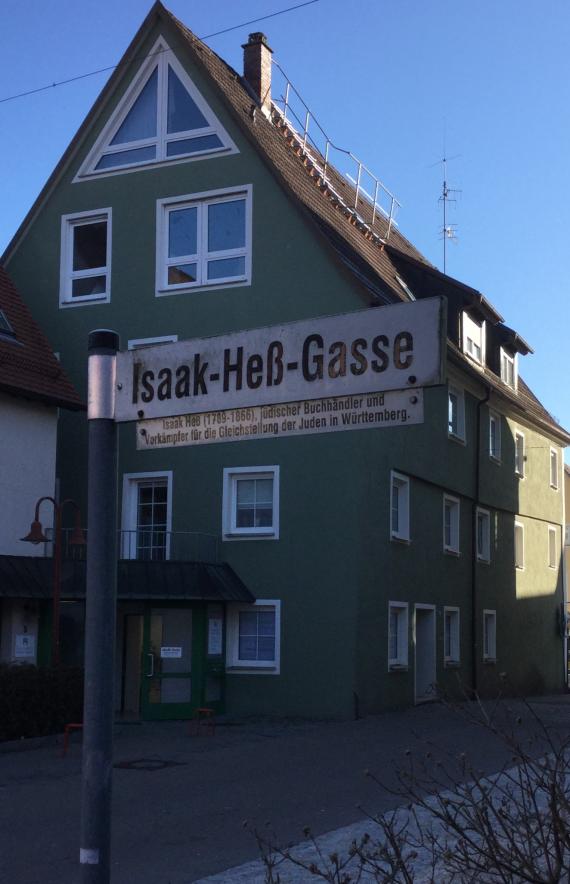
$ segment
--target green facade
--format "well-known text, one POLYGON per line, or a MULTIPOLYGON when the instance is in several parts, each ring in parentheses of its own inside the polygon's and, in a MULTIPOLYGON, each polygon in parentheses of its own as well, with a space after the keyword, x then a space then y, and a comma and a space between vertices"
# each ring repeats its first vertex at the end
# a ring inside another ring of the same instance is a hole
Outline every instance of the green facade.
MULTIPOLYGON (((486 405, 487 386, 456 359, 448 372, 465 397, 465 441, 460 443, 448 435, 448 387, 440 386, 425 390, 423 425, 234 442, 137 452, 133 423, 120 427, 119 475, 172 471, 172 530, 222 535, 223 469, 279 465, 279 538, 221 541, 221 558, 229 563, 257 599, 281 600, 280 674, 257 671, 227 671, 224 681, 224 709, 231 714, 324 717, 346 717, 412 704, 416 698, 414 685, 421 663, 415 659, 415 617, 426 616, 426 629, 435 624, 436 681, 441 688, 457 691, 460 684, 492 693, 504 671, 512 688, 530 693, 563 689, 564 661, 558 614, 563 598, 561 565, 562 490, 549 487, 550 447, 556 447, 561 470, 560 436, 539 428, 533 418, 494 391, 486 405), (409 479, 409 543, 390 539, 391 470, 409 479), (408 603, 407 666, 389 669, 389 602, 408 603), (459 554, 445 553, 442 545, 444 493, 459 500, 459 554), (459 663, 444 666, 444 607, 460 608, 459 663), (476 561, 476 505, 490 512, 490 563, 476 561), (483 609, 496 611, 496 661, 483 662, 483 609), (488 407, 501 416, 501 456, 499 464, 488 455, 488 407), (524 480, 514 473, 514 432, 524 430, 527 460, 524 480), (514 560, 514 518, 525 524, 525 568, 517 570, 514 560), (548 567, 548 525, 558 529, 557 567, 548 567)), ((219 91, 188 52, 178 32, 165 19, 159 27, 184 69, 237 147, 239 152, 74 182, 75 175, 141 63, 132 60, 84 131, 56 181, 50 186, 8 257, 7 269, 82 396, 86 398, 86 341, 92 328, 109 328, 119 332, 123 348, 128 340, 176 334, 180 340, 360 309, 374 304, 370 292, 338 256, 238 124, 219 91), (156 200, 239 186, 252 186, 252 283, 155 297, 156 200), (59 307, 62 215, 112 208, 111 302, 59 307)), ((61 497, 73 496, 86 512, 86 415, 62 414, 60 418, 58 468, 61 497)), ((200 630, 199 642, 205 643, 205 603, 190 603, 200 630)), ((196 680, 203 682, 206 664, 203 648, 192 668, 196 680)), ((159 34, 155 27, 144 40, 137 58, 150 50, 159 34)), ((208 701, 202 690, 194 705, 208 701)))

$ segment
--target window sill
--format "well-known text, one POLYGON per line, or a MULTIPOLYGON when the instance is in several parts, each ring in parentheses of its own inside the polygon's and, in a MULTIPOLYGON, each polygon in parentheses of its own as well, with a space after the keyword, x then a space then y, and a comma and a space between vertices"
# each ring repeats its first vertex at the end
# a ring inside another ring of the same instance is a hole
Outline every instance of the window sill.
POLYGON ((462 446, 466 446, 466 442, 465 437, 448 431, 448 439, 453 442, 462 446))
POLYGON ((155 297, 159 298, 175 295, 186 295, 194 293, 202 293, 208 291, 247 286, 251 286, 251 280, 247 278, 228 280, 212 283, 203 283, 196 285, 182 286, 178 288, 159 288, 155 290, 155 297))
POLYGON ((392 534, 390 538, 392 542, 407 546, 411 545, 411 540, 409 537, 405 537, 394 534, 392 534))
POLYGON ((477 557, 477 563, 480 564, 486 565, 490 565, 490 558, 486 558, 478 556, 477 557))
POLYGON ((501 466, 502 463, 501 458, 492 454, 489 454, 489 460, 493 463, 498 466, 501 466))
POLYGON ((486 665, 496 665, 497 661, 498 660, 494 657, 487 657, 483 659, 483 663, 486 665))
POLYGON ((275 664, 264 666, 255 666, 244 664, 237 664, 233 665, 226 666, 226 673, 230 675, 233 674, 240 675, 238 674, 255 675, 275 675, 279 674, 279 668, 275 664))
POLYGON ((409 668, 407 664, 391 663, 388 668, 390 672, 407 672, 409 668))
POLYGON ((223 537, 223 541, 256 540, 275 540, 279 539, 279 535, 272 531, 273 532, 245 533, 224 533, 223 537))
POLYGON ((459 550, 455 550, 451 548, 444 548, 443 552, 444 552, 445 555, 448 555, 455 558, 459 558, 461 554, 459 550))
POLYGON ((460 661, 454 661, 450 660, 448 661, 444 661, 444 668, 447 669, 452 669, 456 670, 460 668, 461 664, 460 665, 460 661))
POLYGON ((61 300, 59 305, 61 309, 66 309, 66 308, 82 306, 93 304, 101 304, 110 303, 110 295, 104 295, 100 297, 94 297, 78 298, 71 300, 61 300))

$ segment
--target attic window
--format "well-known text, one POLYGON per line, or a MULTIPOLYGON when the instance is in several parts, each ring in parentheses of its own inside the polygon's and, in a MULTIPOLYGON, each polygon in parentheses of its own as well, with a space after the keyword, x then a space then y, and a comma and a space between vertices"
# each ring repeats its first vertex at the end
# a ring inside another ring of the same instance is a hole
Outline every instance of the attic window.
POLYGON ((480 364, 484 364, 485 358, 485 323, 476 321, 467 313, 463 311, 462 318, 462 325, 463 351, 475 361, 480 364))
POLYGON ((0 338, 16 339, 16 334, 3 311, 0 310, 0 338))
POLYGON ((516 390, 517 382, 517 370, 516 357, 501 347, 500 352, 500 375, 503 382, 512 388, 516 390))
POLYGON ((164 42, 159 39, 94 146, 79 174, 97 174, 126 170, 160 162, 199 158, 220 152, 237 152, 233 142, 188 76, 164 42))

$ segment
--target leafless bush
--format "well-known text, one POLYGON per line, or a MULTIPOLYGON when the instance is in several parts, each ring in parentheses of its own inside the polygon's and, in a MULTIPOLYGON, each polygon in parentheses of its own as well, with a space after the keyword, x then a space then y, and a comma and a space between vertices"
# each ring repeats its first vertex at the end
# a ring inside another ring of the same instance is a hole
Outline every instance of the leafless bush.
POLYGON ((509 706, 501 699, 490 707, 480 702, 461 707, 461 713, 499 738, 509 751, 509 762, 490 778, 472 766, 466 754, 441 753, 436 747, 423 745, 421 753, 407 753, 405 764, 398 769, 396 785, 389 786, 372 772, 366 773, 380 788, 398 800, 398 809, 382 815, 369 815, 367 831, 337 852, 327 852, 308 829, 304 829, 305 845, 292 848, 279 846, 276 838, 258 830, 254 831, 264 864, 266 884, 286 884, 294 870, 294 880, 315 878, 333 884, 356 884, 363 881, 402 884, 434 884, 476 882, 482 884, 520 884, 551 884, 570 881, 570 739, 561 737, 544 722, 531 703, 521 701, 509 706))

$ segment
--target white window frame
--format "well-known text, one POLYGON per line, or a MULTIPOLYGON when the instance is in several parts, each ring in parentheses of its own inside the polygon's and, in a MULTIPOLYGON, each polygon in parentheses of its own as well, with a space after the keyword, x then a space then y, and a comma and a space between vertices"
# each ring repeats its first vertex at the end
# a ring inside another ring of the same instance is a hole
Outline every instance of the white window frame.
POLYGON ((465 442, 465 398, 464 391, 452 384, 449 384, 447 401, 448 409, 447 415, 448 423, 448 434, 449 438, 458 441, 465 442), (450 425, 449 417, 451 398, 452 395, 456 397, 457 403, 457 427, 454 431, 450 425))
POLYGON ((160 336, 144 338, 130 339, 128 341, 128 350, 132 350, 141 348, 147 346, 170 343, 178 341, 178 335, 167 335, 163 336, 160 336))
POLYGON ((410 481, 408 477, 395 471, 391 471, 390 494, 390 536, 392 540, 410 542, 410 481), (393 524, 394 490, 396 486, 398 489, 398 525, 395 531, 393 524))
POLYGON ((69 214, 64 214, 61 219, 60 285, 59 298, 59 307, 64 308, 92 304, 110 303, 111 297, 111 259, 112 237, 112 209, 109 207, 100 209, 69 214), (73 253, 74 231, 77 227, 103 222, 107 224, 106 256, 107 262, 104 267, 80 271, 73 271, 73 253), (94 277, 95 276, 105 276, 106 282, 105 291, 101 293, 72 297, 72 282, 77 279, 94 277))
POLYGON ((463 352, 479 365, 485 365, 485 353, 486 337, 485 320, 479 323, 472 318, 465 310, 462 314, 462 338, 463 352), (480 357, 475 352, 475 347, 478 347, 480 351, 480 357))
POLYGON ((514 525, 514 550, 515 570, 524 570, 525 566, 525 527, 523 523, 515 520, 514 525))
POLYGON ((523 432, 517 431, 515 433, 515 473, 520 479, 524 479, 526 475, 525 437, 523 432), (521 440, 520 445, 520 453, 519 450, 519 440, 521 440))
POLYGON ((460 500, 452 495, 444 494, 443 499, 443 548, 444 552, 455 555, 460 555, 460 500), (450 526, 450 543, 446 544, 446 523, 445 525, 446 504, 452 504, 451 512, 452 516, 450 526))
POLYGON ((518 382, 518 363, 517 354, 510 354, 502 347, 500 347, 500 377, 503 382, 512 389, 516 390, 518 382), (509 373, 512 373, 512 383, 510 383, 509 377, 509 373), (511 371, 509 372, 506 366, 510 366, 511 371))
POLYGON ((550 487, 554 490, 558 490, 560 482, 559 479, 559 471, 560 473, 558 462, 559 461, 557 449, 550 447, 549 464, 549 473, 550 487), (554 465, 554 471, 553 468, 553 463, 554 465))
POLYGON ((181 65, 164 39, 160 37, 150 50, 145 61, 134 78, 85 160, 75 178, 74 183, 93 177, 104 177, 163 166, 229 155, 238 153, 238 149, 230 136, 181 65), (120 148, 108 150, 115 132, 131 110, 155 67, 158 67, 157 99, 158 103, 157 135, 120 145, 123 150, 133 150, 152 145, 156 145, 156 157, 146 160, 138 160, 131 163, 97 170, 96 165, 105 153, 122 152, 120 148), (168 86, 167 65, 171 67, 206 119, 210 121, 210 125, 204 129, 170 134, 166 133, 166 114, 168 86), (222 140, 222 146, 171 157, 167 156, 167 143, 190 137, 215 134, 222 140))
POLYGON ((394 601, 390 601, 388 605, 388 627, 387 631, 388 645, 388 670, 396 670, 408 667, 409 651, 409 607, 408 603, 394 601), (397 633, 397 646, 398 652, 396 657, 391 657, 391 615, 393 610, 398 612, 397 633))
POLYGON ((160 297, 189 292, 250 285, 252 274, 252 184, 202 192, 157 200, 156 229, 156 268, 155 295, 160 297), (240 248, 217 252, 207 252, 207 205, 245 199, 245 246, 240 248), (168 258, 169 215, 171 211, 197 207, 197 252, 195 256, 178 256, 174 258, 168 258), (207 278, 207 261, 220 260, 233 257, 245 257, 245 273, 239 276, 216 279, 209 282, 207 278), (184 263, 197 263, 199 279, 191 284, 187 282, 172 284, 168 284, 168 266, 184 263))
POLYGON ((249 540, 279 540, 279 489, 280 469, 278 465, 269 466, 248 466, 223 468, 222 520, 222 541, 249 540), (267 478, 273 478, 273 527, 258 528, 254 527, 238 528, 235 523, 237 484, 239 480, 250 478, 254 479, 267 478))
POLYGON ((502 450, 501 443, 501 416, 497 412, 490 410, 489 413, 489 457, 495 462, 500 463, 502 450), (493 434, 492 430, 493 424, 495 427, 495 445, 493 448, 493 434))
POLYGON ((484 508, 476 507, 476 514, 475 539, 475 545, 477 560, 484 563, 490 563, 491 559, 491 519, 490 512, 484 508), (479 544, 479 520, 482 519, 484 524, 483 541, 483 547, 480 551, 479 544))
POLYGON ((483 612, 483 660, 486 662, 496 662, 497 656, 496 630, 497 622, 496 610, 484 609, 483 612))
POLYGON ((170 559, 170 540, 172 528, 172 501, 173 471, 153 471, 149 472, 127 473, 123 474, 121 526, 123 532, 121 555, 123 559, 137 559, 136 539, 137 523, 138 489, 141 484, 150 481, 167 479, 167 512, 166 543, 165 560, 170 559))
POLYGON ((558 530, 555 526, 549 525, 547 537, 548 537, 548 567, 552 569, 558 569, 558 547, 557 540, 558 530))
POLYGON ((460 607, 444 606, 443 629, 443 657, 445 666, 453 666, 460 664, 460 607), (451 625, 450 634, 450 648, 446 647, 447 635, 447 621, 449 617, 451 625))
POLYGON ((226 633, 226 672, 233 674, 259 674, 278 675, 280 671, 281 629, 281 601, 273 599, 258 599, 252 604, 229 604, 227 610, 226 633), (273 610, 275 614, 275 656, 273 661, 263 661, 239 660, 239 613, 251 611, 253 607, 266 611, 273 610))

